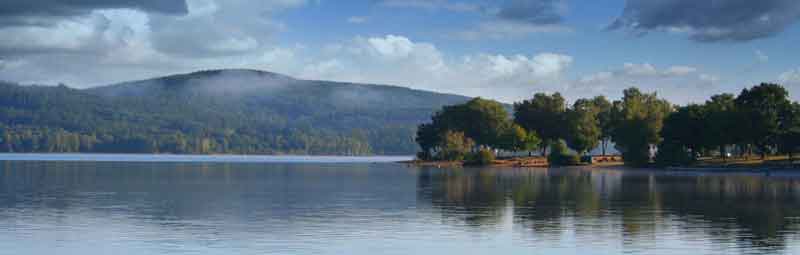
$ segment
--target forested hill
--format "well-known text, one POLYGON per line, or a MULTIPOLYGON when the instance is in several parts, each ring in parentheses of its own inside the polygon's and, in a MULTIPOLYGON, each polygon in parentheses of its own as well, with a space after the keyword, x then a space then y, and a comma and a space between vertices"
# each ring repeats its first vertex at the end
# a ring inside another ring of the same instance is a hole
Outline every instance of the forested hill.
POLYGON ((467 97, 435 93, 393 86, 302 80, 274 73, 252 70, 211 70, 124 83, 82 90, 59 86, 22 86, 10 83, 0 83, 0 152, 82 152, 288 154, 364 155, 369 154, 412 154, 418 149, 413 139, 416 125, 427 120, 432 113, 445 105, 466 102, 467 97))

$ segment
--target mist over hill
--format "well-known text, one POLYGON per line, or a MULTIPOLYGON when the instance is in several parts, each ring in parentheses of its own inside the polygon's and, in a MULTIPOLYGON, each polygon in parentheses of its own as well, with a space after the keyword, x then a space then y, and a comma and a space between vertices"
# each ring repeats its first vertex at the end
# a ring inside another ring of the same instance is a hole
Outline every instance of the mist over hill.
POLYGON ((325 154, 348 155, 384 154, 412 154, 418 149, 413 140, 416 125, 429 119, 430 115, 442 106, 465 102, 467 97, 409 89, 404 87, 295 79, 285 75, 255 70, 232 69, 203 71, 128 82, 86 89, 74 89, 62 86, 23 86, 11 83, 0 83, 0 151, 13 152, 106 152, 279 154, 325 154))

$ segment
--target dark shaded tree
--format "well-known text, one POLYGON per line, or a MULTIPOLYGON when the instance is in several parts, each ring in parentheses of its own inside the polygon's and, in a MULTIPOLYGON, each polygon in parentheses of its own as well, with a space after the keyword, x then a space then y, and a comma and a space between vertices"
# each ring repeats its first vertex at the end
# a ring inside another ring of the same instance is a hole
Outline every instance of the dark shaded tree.
POLYGON ((705 111, 705 124, 702 128, 704 131, 704 139, 709 147, 716 147, 723 159, 727 159, 727 151, 726 147, 736 143, 738 134, 735 132, 738 127, 735 105, 735 97, 731 94, 719 94, 711 97, 704 105, 705 111))
POLYGON ((788 93, 785 88, 779 85, 770 83, 764 83, 748 89, 744 89, 735 100, 735 104, 737 111, 741 118, 738 127, 740 138, 747 143, 754 144, 759 150, 763 160, 771 149, 777 144, 780 133, 780 129, 781 113, 784 113, 791 103, 788 99, 788 93))
POLYGON ((600 129, 600 140, 601 152, 603 156, 607 155, 607 147, 611 139, 613 132, 615 122, 614 121, 614 113, 615 113, 613 104, 607 100, 604 96, 598 96, 594 98, 593 97, 592 102, 597 112, 597 119, 598 125, 600 129))
POLYGON ((546 155, 547 151, 547 147, 564 136, 565 124, 565 116, 566 106, 564 98, 558 92, 551 95, 540 93, 536 93, 532 99, 526 100, 514 104, 514 121, 527 130, 536 132, 542 141, 540 148, 542 151, 542 155, 546 155))
POLYGON ((672 109, 670 103, 663 99, 659 99, 655 93, 649 94, 642 93, 636 88, 630 88, 623 91, 624 97, 619 103, 619 119, 611 139, 615 142, 617 148, 622 154, 624 160, 627 164, 636 165, 643 165, 649 163, 651 156, 651 147, 661 141, 660 132, 663 125, 663 121, 672 109))
POLYGON ((565 114, 566 118, 566 128, 565 141, 570 148, 581 154, 585 154, 590 150, 598 146, 602 133, 601 127, 599 126, 598 113, 599 111, 593 101, 586 99, 580 99, 575 102, 571 108, 567 110, 565 114))

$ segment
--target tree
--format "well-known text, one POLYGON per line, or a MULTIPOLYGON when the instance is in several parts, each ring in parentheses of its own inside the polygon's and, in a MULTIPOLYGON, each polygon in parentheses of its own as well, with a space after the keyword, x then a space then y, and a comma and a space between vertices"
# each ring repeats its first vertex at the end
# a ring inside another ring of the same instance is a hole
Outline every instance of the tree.
POLYGON ((566 111, 566 127, 567 131, 565 137, 566 142, 569 147, 580 154, 585 154, 590 150, 598 146, 601 135, 601 129, 597 118, 598 110, 592 101, 585 99, 579 99, 574 103, 572 107, 566 111))
POLYGON ((793 155, 800 147, 800 104, 794 101, 782 114, 779 139, 779 147, 780 151, 789 155, 789 159, 793 161, 793 155))
POLYGON ((706 101, 704 106, 705 110, 705 123, 702 129, 704 131, 704 139, 709 147, 717 147, 722 158, 727 159, 727 153, 726 146, 735 143, 738 135, 734 132, 737 128, 735 104, 733 94, 721 94, 712 96, 710 100, 706 101))
POLYGON ((548 146, 564 136, 564 131, 565 123, 564 114, 566 110, 565 100, 558 92, 550 95, 542 93, 536 93, 533 98, 519 103, 514 103, 514 121, 528 131, 534 131, 542 141, 542 156, 546 155, 546 151, 548 146))
POLYGON ((448 160, 453 161, 463 160, 465 156, 469 153, 474 146, 474 141, 466 136, 463 132, 452 131, 448 130, 443 133, 442 136, 439 147, 440 149, 439 157, 444 160, 448 160))
POLYGON ((614 106, 603 96, 598 96, 594 98, 593 97, 592 102, 597 112, 596 118, 600 129, 600 139, 602 154, 605 157, 607 146, 612 137, 614 126, 614 106))
POLYGON ((749 89, 744 89, 735 100, 735 105, 742 121, 737 126, 743 140, 756 146, 759 150, 761 154, 761 158, 765 159, 769 149, 777 144, 780 133, 780 123, 781 113, 785 112, 791 103, 788 99, 788 93, 785 88, 777 84, 763 83, 749 89))
POLYGON ((509 127, 505 128, 500 137, 501 142, 498 148, 509 151, 513 152, 524 151, 531 151, 537 148, 540 141, 537 135, 533 132, 528 132, 520 126, 512 123, 509 127))
POLYGON ((417 129, 415 140, 419 145, 422 151, 420 159, 430 159, 433 154, 433 150, 440 142, 439 136, 439 132, 434 125, 429 123, 420 124, 417 129))
POLYGON ((508 127, 504 128, 500 136, 500 142, 496 148, 513 152, 516 152, 523 149, 524 144, 527 133, 523 128, 516 124, 510 124, 508 127))
POLYGON ((468 137, 474 140, 477 145, 495 147, 500 144, 499 138, 503 129, 509 125, 508 113, 500 102, 476 98, 464 104, 446 106, 432 117, 433 130, 450 130, 463 132, 468 137))
POLYGON ((684 107, 680 107, 674 112, 670 113, 664 121, 663 127, 660 133, 662 140, 659 146, 659 153, 663 149, 665 153, 660 153, 661 160, 667 160, 672 161, 683 158, 675 154, 679 152, 686 152, 691 161, 695 161, 698 153, 703 147, 706 134, 704 125, 706 124, 704 106, 693 104, 684 107))
POLYGON ((643 165, 648 163, 650 159, 650 149, 652 145, 659 143, 661 138, 659 134, 663 125, 663 120, 672 109, 672 106, 665 100, 658 98, 656 93, 648 94, 643 94, 636 88, 630 88, 623 91, 623 99, 618 103, 619 116, 611 138, 615 143, 617 148, 622 154, 625 162, 632 165, 643 165))

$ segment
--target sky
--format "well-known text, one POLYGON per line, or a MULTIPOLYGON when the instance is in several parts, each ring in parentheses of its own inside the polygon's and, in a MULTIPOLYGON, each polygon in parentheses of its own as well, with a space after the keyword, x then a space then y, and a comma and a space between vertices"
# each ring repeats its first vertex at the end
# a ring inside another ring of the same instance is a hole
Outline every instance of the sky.
POLYGON ((560 92, 569 100, 600 95, 618 99, 623 89, 634 86, 681 104, 704 101, 711 95, 725 92, 737 94, 743 88, 763 82, 777 82, 787 87, 795 100, 800 99, 800 54, 795 46, 800 44, 800 0, 502 0, 498 1, 412 0, 28 0, 0 2, 0 80, 30 84, 64 85, 83 88, 201 70, 237 68, 256 69, 287 74, 298 78, 395 85, 419 89, 489 98, 509 103, 528 98, 538 92, 560 92))

